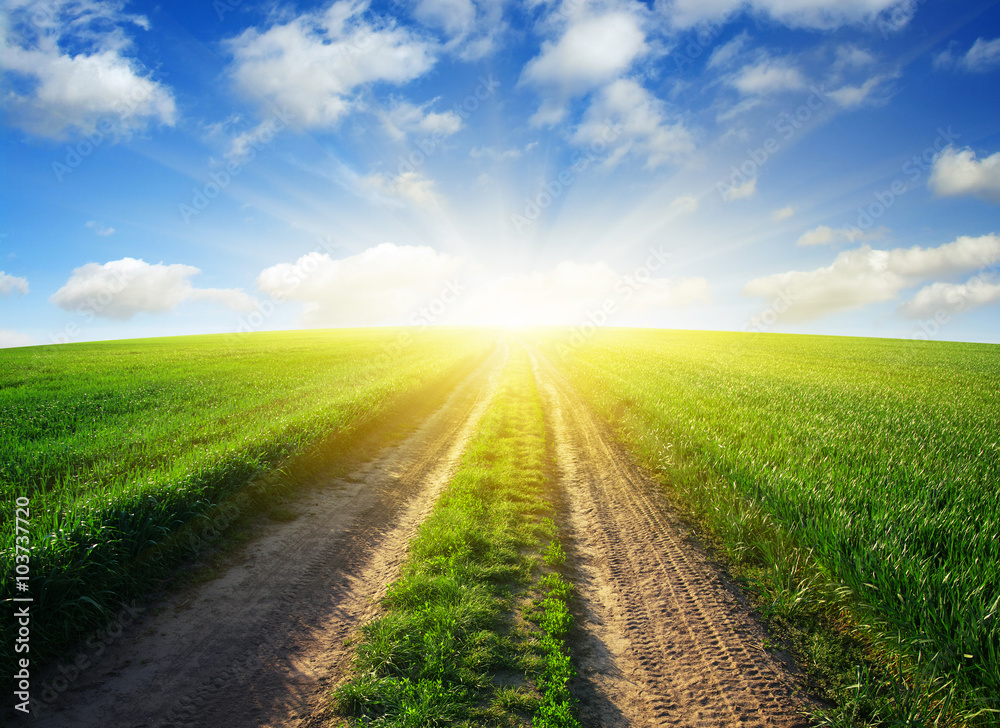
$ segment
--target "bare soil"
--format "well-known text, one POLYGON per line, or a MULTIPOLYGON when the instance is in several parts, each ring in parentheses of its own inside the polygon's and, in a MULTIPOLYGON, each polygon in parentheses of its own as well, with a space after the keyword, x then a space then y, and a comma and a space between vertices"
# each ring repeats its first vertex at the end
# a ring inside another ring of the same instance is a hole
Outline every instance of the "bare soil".
MULTIPOLYGON (((454 389, 444 404, 413 433, 342 478, 323 478, 290 507, 295 520, 268 524, 253 541, 237 549, 224 573, 152 604, 114 640, 93 666, 81 671, 55 703, 31 723, 42 728, 248 728, 252 726, 313 728, 341 724, 329 712, 328 691, 347 676, 359 627, 379 614, 378 602, 404 562, 410 540, 456 470, 461 453, 497 389, 508 348, 502 344, 482 366, 454 389)), ((556 478, 578 621, 571 644, 579 676, 572 685, 584 726, 804 726, 799 710, 808 703, 791 664, 765 647, 766 635, 732 585, 672 516, 654 482, 627 456, 552 365, 532 352, 555 452, 556 478)), ((54 665, 38 682, 59 676, 54 665)))
MULTIPOLYGON (((357 629, 377 614, 379 600, 405 560, 408 543, 456 469, 460 455, 497 388, 507 349, 501 345, 480 368, 458 385, 445 402, 418 430, 342 479, 321 481, 292 506, 295 520, 267 525, 253 542, 240 549, 239 561, 218 578, 203 582, 150 606, 49 708, 30 724, 43 728, 167 728, 176 727, 248 728, 252 726, 323 726, 329 691, 347 672, 357 629)), ((60 676, 54 665, 37 685, 60 676)))
POLYGON ((687 726, 692 728, 730 726, 806 726, 800 710, 810 704, 788 659, 765 648, 767 636, 731 583, 671 514, 656 483, 633 462, 579 398, 560 373, 538 354, 533 352, 535 372, 548 417, 563 504, 562 532, 569 538, 568 559, 577 593, 577 627, 573 651, 579 676, 572 688, 580 704, 580 721, 586 726, 687 726))

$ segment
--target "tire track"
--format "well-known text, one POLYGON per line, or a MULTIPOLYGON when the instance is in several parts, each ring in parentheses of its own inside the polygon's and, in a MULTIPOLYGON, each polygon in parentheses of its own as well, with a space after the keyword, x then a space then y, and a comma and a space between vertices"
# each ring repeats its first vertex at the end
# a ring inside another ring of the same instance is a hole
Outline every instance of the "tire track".
POLYGON ((379 601, 406 557, 409 541, 454 473, 463 449, 494 394, 509 350, 501 343, 487 361, 454 389, 444 404, 401 444, 390 447, 343 480, 322 480, 293 505, 298 517, 290 523, 270 525, 244 550, 244 562, 229 569, 222 577, 166 599, 142 618, 49 710, 31 722, 40 728, 142 727, 168 728, 318 725, 323 719, 328 693, 347 670, 352 652, 350 643, 358 627, 376 615, 379 601))
POLYGON ((531 353, 555 448, 559 482, 567 507, 564 517, 567 522, 581 612, 579 645, 574 647, 581 678, 576 686, 584 724, 598 726, 654 725, 705 728, 710 726, 783 727, 808 725, 798 710, 807 702, 790 669, 762 648, 766 635, 702 553, 684 541, 678 522, 670 516, 654 486, 606 433, 560 373, 536 351, 531 353))

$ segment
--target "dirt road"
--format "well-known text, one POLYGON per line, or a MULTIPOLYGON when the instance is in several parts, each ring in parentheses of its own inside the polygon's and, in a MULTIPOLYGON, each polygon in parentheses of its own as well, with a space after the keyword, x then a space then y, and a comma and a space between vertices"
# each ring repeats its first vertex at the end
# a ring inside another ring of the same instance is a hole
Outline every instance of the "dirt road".
POLYGON ((696 546, 685 539, 681 526, 670 514, 656 488, 601 426, 561 375, 538 354, 533 352, 536 377, 545 403, 563 500, 563 531, 570 539, 569 553, 580 611, 574 655, 581 676, 574 687, 583 724, 589 726, 686 726, 692 728, 730 726, 806 726, 796 709, 803 704, 790 670, 762 647, 767 635, 751 617, 735 591, 696 546))
POLYGON ((373 615, 388 583, 395 579, 412 536, 451 477, 467 441, 496 390, 508 349, 500 345, 490 358, 454 390, 443 405, 418 430, 342 480, 323 483, 293 506, 299 517, 291 522, 270 526, 244 550, 243 561, 220 577, 169 598, 127 629, 96 665, 84 671, 39 719, 25 722, 40 728, 132 728, 292 726, 322 725, 327 692, 349 666, 351 648, 347 640, 373 615))
MULTIPOLYGON (((327 711, 327 692, 345 677, 357 628, 378 613, 377 601, 397 575, 411 538, 454 472, 463 449, 495 392, 508 351, 504 343, 481 367, 455 388, 444 404, 413 433, 343 479, 324 482, 295 504, 296 520, 268 525, 259 537, 236 552, 242 560, 218 578, 190 588, 153 607, 113 643, 98 664, 82 672, 49 710, 31 723, 41 728, 310 727, 336 725, 327 711)), ((531 351, 554 449, 561 516, 580 620, 571 645, 580 675, 573 686, 584 726, 804 726, 795 709, 802 704, 791 669, 763 648, 766 636, 721 574, 686 537, 655 489, 549 363, 531 351)))

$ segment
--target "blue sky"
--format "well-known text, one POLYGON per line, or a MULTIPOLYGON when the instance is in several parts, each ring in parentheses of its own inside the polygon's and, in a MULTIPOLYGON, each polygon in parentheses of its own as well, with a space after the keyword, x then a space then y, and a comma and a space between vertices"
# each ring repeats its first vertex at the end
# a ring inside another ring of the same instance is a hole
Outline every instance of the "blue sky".
POLYGON ((1000 2, 913 0, 564 0, 433 0, 303 3, 220 0, 162 4, 100 0, 2 0, 2 219, 0 223, 0 346, 136 337, 322 326, 563 323, 876 336, 1000 342, 1000 2))

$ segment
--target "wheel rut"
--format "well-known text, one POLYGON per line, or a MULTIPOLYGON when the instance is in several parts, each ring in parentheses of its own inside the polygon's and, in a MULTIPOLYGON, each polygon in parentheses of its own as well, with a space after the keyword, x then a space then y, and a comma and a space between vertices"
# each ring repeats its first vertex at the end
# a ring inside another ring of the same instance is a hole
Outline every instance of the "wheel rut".
POLYGON ((579 598, 579 626, 575 653, 580 677, 575 685, 582 723, 589 726, 787 727, 808 725, 801 712, 808 702, 792 669, 763 648, 766 635, 734 590, 700 550, 685 539, 682 526, 668 510, 655 485, 618 446, 562 376, 540 353, 532 351, 535 371, 549 421, 570 544, 569 551, 579 598))

